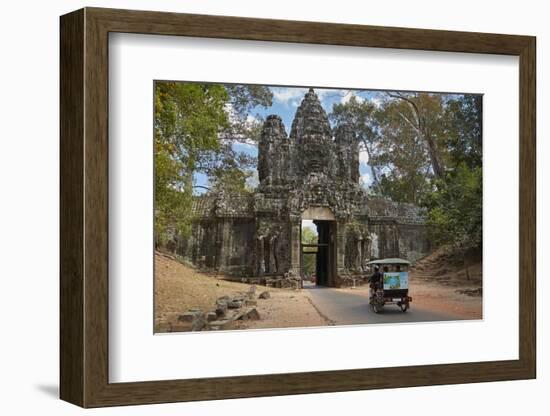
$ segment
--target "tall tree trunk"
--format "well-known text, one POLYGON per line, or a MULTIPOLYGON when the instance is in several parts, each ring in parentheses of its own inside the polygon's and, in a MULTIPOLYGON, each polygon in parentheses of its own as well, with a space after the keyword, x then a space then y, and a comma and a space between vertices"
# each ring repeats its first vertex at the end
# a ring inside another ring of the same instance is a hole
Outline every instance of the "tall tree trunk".
POLYGON ((426 118, 422 113, 417 103, 412 99, 400 93, 393 93, 387 92, 388 96, 402 100, 408 104, 412 111, 414 116, 414 120, 402 113, 401 117, 412 127, 416 130, 427 146, 434 175, 439 179, 443 178, 445 171, 445 167, 436 143, 427 126, 426 118))
POLYGON ((440 179, 443 178, 445 172, 445 168, 442 160, 441 159, 439 151, 435 142, 433 138, 430 134, 426 132, 423 136, 428 148, 430 159, 435 176, 440 179))

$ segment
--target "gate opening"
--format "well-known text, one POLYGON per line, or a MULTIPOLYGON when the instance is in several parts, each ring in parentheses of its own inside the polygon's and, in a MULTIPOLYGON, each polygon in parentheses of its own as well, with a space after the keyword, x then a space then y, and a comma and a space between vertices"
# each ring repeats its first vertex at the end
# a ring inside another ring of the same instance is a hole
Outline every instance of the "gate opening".
POLYGON ((301 249, 301 274, 303 287, 322 286, 334 286, 336 272, 335 253, 335 221, 329 220, 311 220, 303 219, 302 224, 301 249))

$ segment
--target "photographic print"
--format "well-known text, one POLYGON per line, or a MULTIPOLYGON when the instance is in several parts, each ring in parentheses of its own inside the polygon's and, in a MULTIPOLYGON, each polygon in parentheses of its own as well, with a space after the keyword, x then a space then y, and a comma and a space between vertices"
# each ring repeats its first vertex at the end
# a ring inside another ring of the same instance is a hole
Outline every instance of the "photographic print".
POLYGON ((372 90, 163 81, 154 81, 154 234, 154 292, 155 333, 429 322, 482 319, 482 94, 372 90))

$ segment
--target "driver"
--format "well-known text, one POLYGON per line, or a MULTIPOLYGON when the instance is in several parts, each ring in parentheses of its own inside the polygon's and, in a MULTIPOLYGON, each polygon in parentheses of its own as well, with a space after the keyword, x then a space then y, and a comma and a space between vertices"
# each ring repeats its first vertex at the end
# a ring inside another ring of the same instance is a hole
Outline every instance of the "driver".
POLYGON ((374 269, 374 273, 369 279, 370 297, 372 298, 376 292, 376 291, 379 287, 382 280, 382 275, 379 270, 379 266, 375 264, 374 269))

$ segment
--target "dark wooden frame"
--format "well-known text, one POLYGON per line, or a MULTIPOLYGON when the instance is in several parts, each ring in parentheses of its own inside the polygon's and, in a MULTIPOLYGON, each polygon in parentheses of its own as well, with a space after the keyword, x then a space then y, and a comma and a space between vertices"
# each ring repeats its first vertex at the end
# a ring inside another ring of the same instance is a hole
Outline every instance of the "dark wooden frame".
POLYGON ((536 210, 535 167, 536 42, 534 37, 522 36, 335 24, 91 8, 84 8, 61 17, 60 62, 61 66, 60 119, 61 140, 60 319, 60 395, 63 400, 85 407, 90 407, 342 391, 536 378, 535 233, 536 210), (127 383, 109 383, 108 376, 108 32, 117 32, 357 46, 510 55, 519 56, 520 74, 520 125, 518 149, 520 156, 520 191, 519 360, 349 370, 127 383))

